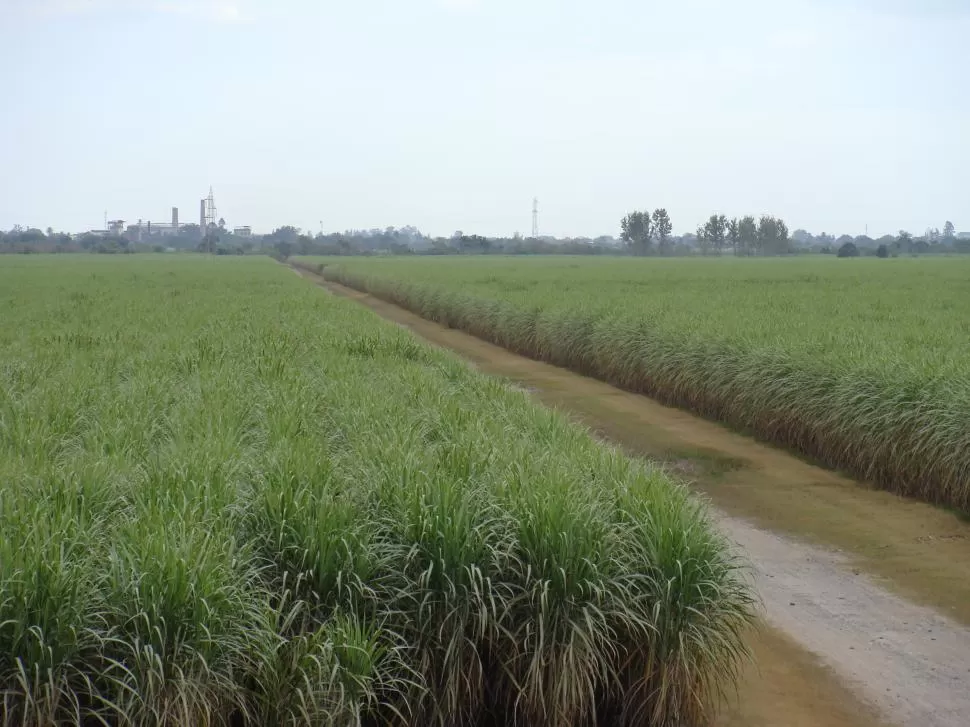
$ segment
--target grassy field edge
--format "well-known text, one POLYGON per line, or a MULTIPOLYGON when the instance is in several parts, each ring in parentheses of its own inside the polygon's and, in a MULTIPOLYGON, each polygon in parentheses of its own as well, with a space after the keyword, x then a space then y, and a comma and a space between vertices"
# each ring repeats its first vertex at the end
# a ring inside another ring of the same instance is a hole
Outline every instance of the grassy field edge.
POLYGON ((0 725, 109 724, 129 725, 634 724, 704 726, 738 675, 755 606, 743 559, 715 526, 704 504, 662 470, 596 442, 585 429, 354 303, 327 294, 265 258, 147 258, 66 260, 36 256, 0 266, 0 302, 9 313, 0 326, 0 527, 6 536, 0 543, 0 725))
POLYGON ((779 351, 751 351, 664 337, 648 329, 604 328, 581 316, 544 315, 542 310, 523 310, 505 302, 442 290, 423 284, 352 273, 337 265, 295 262, 324 277, 401 306, 428 319, 464 331, 528 357, 551 363, 713 419, 890 491, 967 512, 970 508, 970 431, 960 425, 965 402, 942 382, 900 384, 898 379, 870 374, 841 374, 818 368, 810 369, 779 351))

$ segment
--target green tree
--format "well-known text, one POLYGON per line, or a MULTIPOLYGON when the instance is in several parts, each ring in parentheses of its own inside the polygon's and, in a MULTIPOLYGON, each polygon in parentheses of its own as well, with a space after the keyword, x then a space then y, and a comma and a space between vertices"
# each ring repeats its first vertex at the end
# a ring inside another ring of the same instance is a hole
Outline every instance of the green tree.
POLYGON ((769 215, 763 215, 760 219, 757 230, 758 244, 759 250, 762 254, 769 255, 785 254, 789 252, 789 231, 786 223, 782 220, 769 215))
POLYGON ((877 258, 889 258, 889 252, 888 248, 886 244, 881 244, 877 247, 876 254, 877 258))
POLYGON ((912 243, 913 239, 912 234, 904 230, 900 230, 896 239, 896 244, 897 248, 900 253, 909 253, 912 248, 912 243))
POLYGON ((278 240, 274 245, 277 256, 281 259, 285 260, 292 255, 295 247, 295 244, 285 240, 278 240))
POLYGON ((706 225, 702 225, 697 228, 696 232, 697 242, 703 256, 711 254, 712 248, 712 244, 707 232, 706 225))
POLYGON ((748 215, 741 218, 738 223, 738 236, 741 249, 743 255, 752 255, 756 253, 758 249, 758 230, 756 222, 753 216, 748 215))
POLYGON ((950 242, 954 239, 955 235, 955 228, 953 223, 949 220, 945 222, 943 229, 942 236, 945 241, 950 242))
POLYGON ((634 211, 625 216, 621 221, 621 238, 627 245, 631 252, 635 255, 646 255, 651 252, 653 231, 652 227, 651 212, 647 211, 634 211))
POLYGON ((742 255, 740 236, 740 222, 738 218, 734 216, 727 224, 727 236, 730 243, 736 256, 742 255))
POLYGON ((780 218, 776 218, 776 228, 777 236, 776 240, 777 250, 777 254, 787 254, 791 251, 789 230, 786 223, 780 218))
POLYGON ((665 208, 659 208, 653 212, 652 216, 654 233, 657 240, 660 254, 664 255, 669 253, 669 239, 672 232, 672 224, 668 213, 665 208))
POLYGON ((628 214, 621 219, 621 240, 634 252, 638 240, 641 239, 643 232, 643 213, 639 211, 635 211, 628 214))
POLYGON ((837 257, 841 258, 858 257, 860 253, 858 247, 853 242, 849 241, 842 244, 837 253, 837 257))
POLYGON ((705 235, 717 255, 721 254, 726 240, 727 220, 725 215, 712 214, 704 226, 705 235))

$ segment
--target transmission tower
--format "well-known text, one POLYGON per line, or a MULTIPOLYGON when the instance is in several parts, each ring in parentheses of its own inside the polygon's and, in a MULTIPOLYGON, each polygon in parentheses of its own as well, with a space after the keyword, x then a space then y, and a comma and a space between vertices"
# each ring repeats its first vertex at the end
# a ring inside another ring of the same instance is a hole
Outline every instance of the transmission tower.
POLYGON ((210 186, 209 194, 205 202, 205 207, 204 228, 203 233, 207 252, 211 253, 213 249, 218 227, 217 222, 217 211, 214 200, 213 188, 210 186))
POLYGON ((217 211, 214 200, 213 188, 210 186, 209 194, 206 203, 206 224, 207 228, 211 226, 217 226, 217 219, 218 221, 217 211))
POLYGON ((538 205, 539 203, 537 198, 533 198, 532 217, 532 238, 537 239, 539 235, 538 214, 539 216, 538 205))

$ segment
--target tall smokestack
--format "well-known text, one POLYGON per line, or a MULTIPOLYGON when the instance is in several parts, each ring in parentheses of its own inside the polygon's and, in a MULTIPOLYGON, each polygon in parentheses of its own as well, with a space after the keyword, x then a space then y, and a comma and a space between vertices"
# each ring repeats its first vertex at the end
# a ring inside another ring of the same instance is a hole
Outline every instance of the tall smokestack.
POLYGON ((178 235, 179 222, 178 211, 178 207, 172 207, 172 225, 174 234, 178 235))

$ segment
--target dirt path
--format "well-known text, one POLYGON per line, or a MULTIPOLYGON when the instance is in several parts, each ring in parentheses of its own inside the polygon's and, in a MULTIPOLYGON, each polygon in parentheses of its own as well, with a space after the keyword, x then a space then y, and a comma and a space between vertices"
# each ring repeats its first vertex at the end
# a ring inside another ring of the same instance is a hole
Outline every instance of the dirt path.
MULTIPOLYGON (((326 283, 331 292, 354 299, 432 342, 454 350, 486 372, 510 378, 547 405, 560 408, 626 449, 662 460, 688 478, 720 508, 722 527, 747 553, 755 566, 754 579, 765 603, 767 627, 752 641, 758 666, 747 672, 736 704, 723 716, 725 725, 854 725, 887 724, 948 727, 970 724, 970 576, 970 527, 951 514, 863 487, 847 479, 697 417, 558 368, 524 358, 463 333, 434 324, 393 305, 342 286, 326 283)), ((301 273, 319 283, 319 276, 301 273)))
POLYGON ((970 723, 970 631, 926 607, 917 606, 890 593, 865 576, 855 574, 842 556, 756 528, 741 519, 724 516, 719 521, 722 530, 742 546, 755 565, 755 584, 765 605, 767 621, 819 656, 885 716, 900 725, 928 727, 954 727, 970 723))

